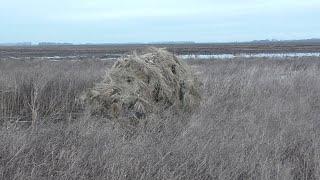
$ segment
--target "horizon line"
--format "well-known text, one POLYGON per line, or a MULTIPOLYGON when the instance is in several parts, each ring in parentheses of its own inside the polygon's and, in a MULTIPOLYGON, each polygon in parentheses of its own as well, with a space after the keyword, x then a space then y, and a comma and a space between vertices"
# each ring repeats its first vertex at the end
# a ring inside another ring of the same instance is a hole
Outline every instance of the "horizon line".
POLYGON ((240 41, 215 41, 207 42, 187 41, 163 41, 143 42, 112 42, 96 43, 92 42, 80 43, 65 42, 53 41, 49 41, 33 42, 29 41, 13 42, 0 42, 0 46, 32 46, 59 45, 131 45, 150 45, 155 44, 153 45, 170 44, 221 44, 242 43, 257 43, 288 42, 297 42, 301 41, 320 42, 320 38, 309 38, 307 39, 286 39, 282 40, 274 39, 262 39, 258 40, 240 41))

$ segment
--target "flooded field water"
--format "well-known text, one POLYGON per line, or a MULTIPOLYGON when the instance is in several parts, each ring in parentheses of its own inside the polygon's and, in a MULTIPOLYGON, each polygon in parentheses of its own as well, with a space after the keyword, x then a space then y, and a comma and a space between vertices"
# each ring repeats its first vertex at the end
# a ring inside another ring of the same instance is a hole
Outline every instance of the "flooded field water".
POLYGON ((268 53, 250 54, 220 54, 198 55, 180 55, 178 56, 182 59, 226 59, 245 58, 279 58, 298 57, 320 57, 320 52, 318 53, 268 53))
MULTIPOLYGON (((190 59, 218 60, 221 59, 221 60, 228 59, 244 59, 261 58, 266 59, 270 58, 283 59, 291 58, 312 57, 320 57, 320 52, 313 52, 311 53, 262 53, 250 54, 246 53, 236 54, 192 54, 178 55, 178 57, 185 60, 190 59)), ((7 59, 17 60, 21 60, 36 59, 40 60, 57 61, 68 60, 75 61, 92 59, 105 61, 112 60, 110 61, 116 60, 122 57, 124 57, 127 55, 115 54, 106 54, 103 56, 54 56, 32 57, 10 57, 7 59)))

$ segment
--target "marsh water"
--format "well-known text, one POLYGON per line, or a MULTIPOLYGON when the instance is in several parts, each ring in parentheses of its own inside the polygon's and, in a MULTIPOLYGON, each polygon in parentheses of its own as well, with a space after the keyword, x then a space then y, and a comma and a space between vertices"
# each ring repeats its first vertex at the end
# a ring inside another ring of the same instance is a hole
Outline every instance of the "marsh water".
MULTIPOLYGON (((246 53, 236 54, 190 54, 176 55, 181 59, 187 60, 190 59, 218 60, 229 59, 250 59, 254 58, 271 59, 282 59, 293 58, 314 57, 320 57, 320 52, 299 53, 295 53, 294 52, 290 53, 262 53, 250 54, 246 53)), ((37 59, 44 60, 55 61, 68 60, 75 61, 92 59, 105 61, 112 60, 116 60, 122 57, 123 57, 127 56, 123 54, 106 54, 103 56, 53 56, 31 57, 8 57, 8 59, 17 60, 37 59)))
POLYGON ((182 59, 227 59, 246 58, 281 58, 300 57, 320 57, 320 52, 316 53, 267 53, 249 54, 205 54, 207 55, 203 54, 194 55, 196 54, 184 55, 179 55, 178 57, 182 59))

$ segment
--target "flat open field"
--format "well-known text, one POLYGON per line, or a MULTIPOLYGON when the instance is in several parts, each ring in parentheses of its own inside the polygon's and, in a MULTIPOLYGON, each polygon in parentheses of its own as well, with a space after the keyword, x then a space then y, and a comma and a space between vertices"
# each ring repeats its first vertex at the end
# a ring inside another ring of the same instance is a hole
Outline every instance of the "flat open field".
MULTIPOLYGON (((0 73, 0 179, 240 179, 320 179, 320 57, 286 59, 191 60, 187 61, 202 83, 201 91, 202 99, 199 109, 190 116, 178 115, 169 113, 161 117, 156 114, 146 120, 147 124, 136 131, 134 138, 128 138, 127 133, 116 124, 105 118, 89 116, 79 98, 82 93, 99 82, 112 65, 113 61, 102 61, 98 59, 85 59, 81 61, 62 60, 58 61, 34 60, 7 60, 9 56, 21 57, 52 56, 93 54, 97 57, 107 52, 122 53, 129 52, 128 48, 123 49, 100 47, 37 47, 23 48, 11 47, 1 48, 0 73), (37 117, 36 128, 29 128, 36 113, 37 117)), ((308 52, 318 51, 319 46, 313 47, 287 47, 282 50, 299 51, 308 48, 308 52)), ((251 52, 251 50, 233 48, 225 50, 221 47, 221 51, 240 51, 251 52)), ((179 47, 179 53, 194 51, 189 47, 179 47)), ((210 47, 210 52, 219 52, 214 48, 210 47)))
POLYGON ((320 52, 320 43, 276 43, 260 44, 240 43, 238 44, 160 44, 162 45, 157 44, 151 45, 152 44, 140 45, 136 44, 128 45, 97 45, 53 46, 8 47, 0 47, 0 58, 19 57, 27 57, 31 58, 36 57, 50 57, 59 56, 63 57, 70 56, 75 56, 89 58, 103 58, 107 55, 120 55, 134 51, 140 51, 149 46, 161 47, 165 47, 171 52, 177 55, 200 54, 236 54, 243 53, 247 54, 264 53, 301 53, 320 52))

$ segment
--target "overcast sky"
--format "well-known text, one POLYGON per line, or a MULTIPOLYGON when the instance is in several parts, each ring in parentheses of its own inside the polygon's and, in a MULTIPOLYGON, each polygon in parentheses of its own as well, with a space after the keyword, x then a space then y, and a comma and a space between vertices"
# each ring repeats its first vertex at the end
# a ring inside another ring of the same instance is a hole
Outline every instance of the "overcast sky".
POLYGON ((320 0, 218 0, 93 0, 0 0, 0 42, 20 42, 24 41, 37 42, 49 42, 97 43, 155 42, 162 41, 186 41, 209 42, 247 41, 259 39, 293 39, 320 38, 320 0))

